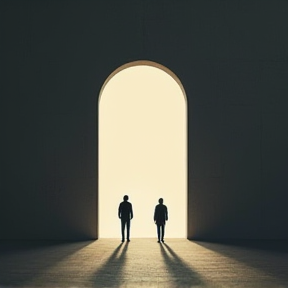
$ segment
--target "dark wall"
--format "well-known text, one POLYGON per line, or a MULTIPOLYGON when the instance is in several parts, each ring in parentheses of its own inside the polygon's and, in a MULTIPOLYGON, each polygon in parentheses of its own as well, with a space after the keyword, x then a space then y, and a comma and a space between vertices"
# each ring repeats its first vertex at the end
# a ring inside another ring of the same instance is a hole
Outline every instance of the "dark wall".
POLYGON ((0 239, 76 239, 97 237, 97 108, 99 92, 106 78, 118 67, 128 62, 138 60, 150 60, 161 64, 172 70, 181 80, 188 98, 188 144, 189 162, 188 178, 189 214, 188 237, 193 238, 288 238, 288 186, 287 182, 288 166, 288 81, 288 2, 283 0, 264 1, 166 0, 121 1, 117 0, 87 1, 4 1, 0 1, 1 41, 1 149, 0 239))

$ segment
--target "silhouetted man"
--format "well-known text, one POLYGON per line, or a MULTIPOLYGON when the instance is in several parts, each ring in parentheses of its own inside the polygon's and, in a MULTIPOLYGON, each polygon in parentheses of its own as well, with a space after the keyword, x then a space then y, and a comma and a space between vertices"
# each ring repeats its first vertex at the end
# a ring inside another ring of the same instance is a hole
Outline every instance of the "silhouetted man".
POLYGON ((165 226, 165 224, 168 219, 168 210, 166 206, 164 205, 163 204, 163 198, 161 198, 158 200, 159 204, 157 206, 156 204, 154 215, 154 221, 157 226, 158 243, 160 243, 160 238, 162 242, 164 242, 165 226))
POLYGON ((118 215, 121 220, 121 227, 122 237, 122 241, 123 243, 125 238, 124 235, 125 227, 126 225, 127 233, 127 240, 129 243, 130 239, 130 221, 133 217, 133 213, 132 204, 129 202, 128 201, 129 198, 126 194, 123 198, 124 201, 120 203, 118 210, 118 215))

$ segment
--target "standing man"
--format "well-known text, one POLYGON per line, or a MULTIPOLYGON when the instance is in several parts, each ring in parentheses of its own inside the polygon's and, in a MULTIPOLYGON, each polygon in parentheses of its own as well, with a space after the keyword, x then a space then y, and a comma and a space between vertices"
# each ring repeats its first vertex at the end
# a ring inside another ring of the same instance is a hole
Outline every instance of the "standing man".
POLYGON ((125 195, 123 198, 124 201, 120 203, 118 210, 118 216, 121 220, 121 226, 122 238, 122 242, 124 242, 125 236, 124 238, 124 233, 125 227, 126 225, 127 233, 127 241, 130 242, 130 221, 133 217, 133 213, 132 204, 127 200, 129 199, 128 195, 125 195))
POLYGON ((160 204, 156 205, 154 215, 154 221, 157 226, 158 243, 160 243, 160 238, 163 243, 164 243, 165 225, 165 224, 168 219, 168 211, 166 206, 164 205, 163 204, 163 198, 160 198, 158 201, 159 203, 160 204))

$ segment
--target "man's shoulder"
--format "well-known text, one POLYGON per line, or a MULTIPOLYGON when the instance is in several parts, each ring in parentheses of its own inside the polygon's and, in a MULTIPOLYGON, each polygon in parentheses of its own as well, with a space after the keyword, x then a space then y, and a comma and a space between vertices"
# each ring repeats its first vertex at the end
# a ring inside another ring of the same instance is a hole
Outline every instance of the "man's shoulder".
POLYGON ((132 204, 128 201, 124 201, 120 203, 123 205, 131 206, 132 204))

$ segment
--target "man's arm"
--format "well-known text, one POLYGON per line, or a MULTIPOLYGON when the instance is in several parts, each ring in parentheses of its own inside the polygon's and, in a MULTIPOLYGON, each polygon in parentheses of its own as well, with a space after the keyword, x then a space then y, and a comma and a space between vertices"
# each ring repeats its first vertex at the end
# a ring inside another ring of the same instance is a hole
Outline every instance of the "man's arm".
POLYGON ((118 216, 121 220, 121 215, 122 207, 121 203, 119 205, 118 212, 118 216))
POLYGON ((130 217, 131 220, 133 217, 133 211, 132 204, 130 202, 131 207, 130 205, 131 209, 130 214, 131 219, 130 217))
POLYGON ((166 210, 165 208, 166 212, 165 215, 166 213, 166 222, 168 219, 168 211, 167 206, 165 206, 166 210))

